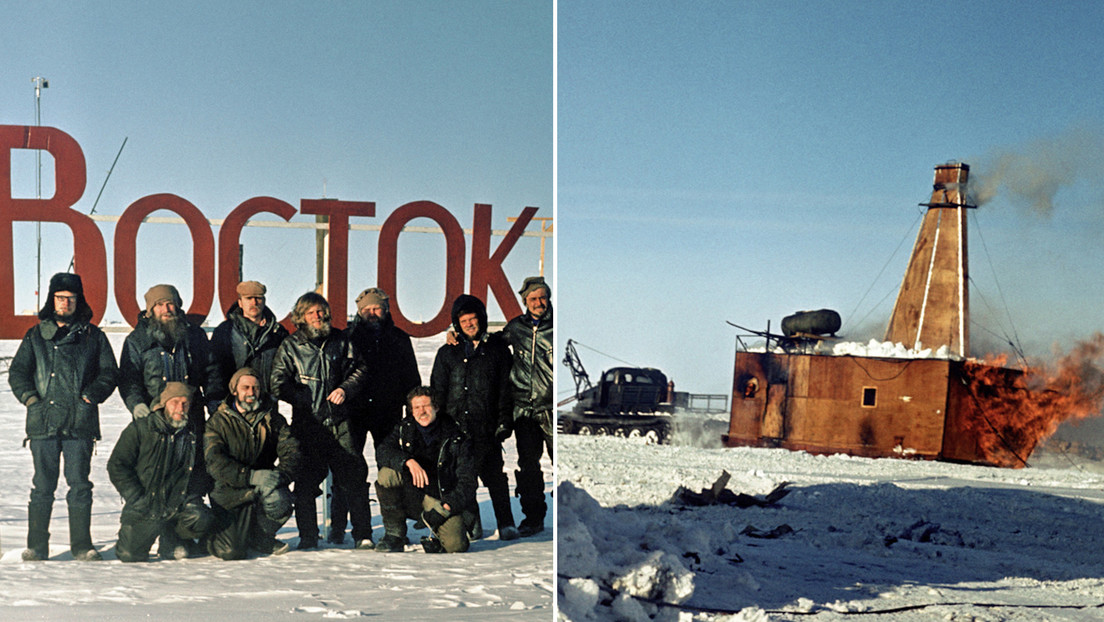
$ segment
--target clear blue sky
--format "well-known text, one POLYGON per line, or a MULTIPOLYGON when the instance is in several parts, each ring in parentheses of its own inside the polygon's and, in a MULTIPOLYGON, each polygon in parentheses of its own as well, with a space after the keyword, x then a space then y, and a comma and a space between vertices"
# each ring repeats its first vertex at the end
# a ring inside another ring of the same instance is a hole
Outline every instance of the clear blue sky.
MULTIPOLYGON (((882 334, 914 240, 921 210, 930 195, 934 165, 960 159, 997 184, 998 194, 971 215, 972 343, 983 354, 1014 333, 1030 354, 1043 354, 1104 329, 1104 243, 1104 142, 1101 131, 1104 103, 1104 4, 1088 2, 815 2, 653 2, 560 0, 558 7, 558 233, 559 251, 558 350, 568 337, 632 363, 662 368, 683 391, 730 392, 735 331, 725 321, 762 329, 796 310, 834 308, 844 316, 843 337, 864 341, 882 334), (1014 183, 1023 179, 1053 181, 1045 211, 1014 183)), ((616 361, 580 350, 591 377, 616 361)), ((562 375, 556 391, 561 399, 570 387, 562 375)))
MULTIPOLYGON (((170 192, 193 202, 208 218, 221 218, 241 202, 254 196, 274 196, 298 208, 301 197, 376 202, 377 217, 353 222, 379 225, 397 207, 418 199, 438 202, 470 228, 473 203, 493 204, 495 229, 508 229, 507 219, 528 206, 540 207, 537 217, 553 215, 553 8, 549 2, 470 1, 272 2, 4 2, 0 6, 4 24, 0 47, 0 124, 34 125, 33 76, 50 80, 41 97, 42 124, 60 128, 78 141, 87 161, 88 186, 76 209, 88 213, 124 138, 128 140, 96 211, 117 216, 137 198, 170 192)), ((284 314, 298 295, 314 287, 313 231, 246 229, 245 276, 269 284, 269 304, 284 314)), ((438 235, 404 234, 400 242, 398 294, 410 319, 430 319, 443 302, 444 243, 438 235)), ((138 294, 159 281, 179 284, 186 304, 191 298, 191 248, 184 226, 145 224, 139 233, 138 294)), ((34 225, 16 223, 17 313, 34 307, 34 225)), ((376 282, 376 232, 353 232, 349 288, 351 296, 376 282)), ((68 268, 73 239, 63 225, 44 225, 43 289, 50 274, 68 268)), ((515 285, 538 269, 539 239, 523 237, 506 262, 507 275, 515 285)), ((34 152, 19 150, 12 167, 14 191, 18 197, 35 197, 34 152)), ((113 225, 103 225, 111 273, 113 225)), ((107 319, 121 319, 115 305, 111 277, 107 319)), ((545 276, 552 277, 552 244, 548 244, 545 276)), ((52 171, 47 172, 43 195, 52 194, 52 171)), ((313 221, 313 216, 297 215, 292 221, 313 221)))

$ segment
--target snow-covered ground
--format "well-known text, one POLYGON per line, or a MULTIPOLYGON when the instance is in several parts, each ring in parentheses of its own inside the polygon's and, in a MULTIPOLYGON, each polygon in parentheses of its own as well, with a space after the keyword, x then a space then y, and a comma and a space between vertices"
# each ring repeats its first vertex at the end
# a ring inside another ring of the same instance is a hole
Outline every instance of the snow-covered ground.
POLYGON ((668 620, 689 621, 839 620, 863 617, 891 621, 1104 620, 1104 468, 1081 457, 1035 452, 1031 467, 1015 470, 937 462, 813 455, 777 449, 719 447, 727 418, 685 420, 672 445, 649 445, 638 439, 560 435, 558 439, 558 617, 569 620, 668 620), (683 507, 670 502, 679 485, 696 492, 711 486, 725 470, 731 474, 728 490, 761 496, 787 481, 792 491, 772 507, 683 507))
MULTIPOLYGON (((501 543, 492 529, 495 523, 486 490, 480 487, 479 498, 486 538, 473 544, 469 552, 456 555, 426 555, 414 544, 403 555, 351 550, 349 539, 343 547, 301 552, 294 549, 285 555, 227 562, 212 557, 141 564, 122 564, 113 555, 122 501, 108 480, 106 463, 117 437, 130 418, 117 392, 101 408, 102 439, 91 464, 94 489, 92 537, 107 561, 98 563, 77 563, 69 556, 65 482, 60 481, 51 528, 51 560, 39 563, 23 563, 20 556, 26 542, 26 511, 33 469, 29 450, 23 448, 25 412, 11 394, 5 372, 0 376, 0 620, 141 620, 167 618, 179 620, 302 620, 370 617, 383 620, 551 620, 553 595, 553 545, 551 512, 544 532, 530 538, 501 543)), ((429 338, 414 342, 424 381, 428 381, 432 359, 442 339, 429 338)), ((517 451, 512 440, 507 441, 506 460, 512 487, 517 451)), ((277 537, 294 545, 298 539, 293 517, 277 537)), ((0 340, 0 357, 11 357, 20 342, 0 340)), ((383 536, 373 491, 372 504, 376 540, 383 536)), ((125 335, 114 333, 108 335, 118 356, 125 335)), ((549 492, 553 483, 550 463, 545 459, 544 468, 549 492)), ((370 442, 367 452, 373 482, 376 472, 370 442)), ((412 543, 429 531, 409 530, 412 543)), ((514 498, 515 521, 523 517, 514 498)))

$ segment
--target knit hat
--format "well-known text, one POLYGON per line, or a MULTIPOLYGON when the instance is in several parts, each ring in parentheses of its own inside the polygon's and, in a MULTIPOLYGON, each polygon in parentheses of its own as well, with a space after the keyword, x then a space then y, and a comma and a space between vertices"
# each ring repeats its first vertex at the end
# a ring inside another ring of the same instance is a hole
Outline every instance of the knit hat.
POLYGON ((544 288, 551 296, 551 291, 545 280, 542 276, 532 276, 525 279, 522 287, 518 292, 523 300, 531 292, 539 288, 544 288))
POLYGON ((169 381, 165 386, 161 393, 157 403, 154 406, 153 411, 164 407, 170 399, 178 397, 185 397, 191 400, 194 392, 191 386, 181 382, 169 381))
POLYGON ((252 376, 256 379, 257 375, 251 367, 242 367, 234 373, 229 382, 229 388, 232 393, 236 393, 236 387, 240 379, 245 376, 252 376))
POLYGON ((148 314, 152 314, 153 308, 159 303, 165 301, 171 301, 180 309, 183 305, 182 300, 177 290, 174 286, 167 284, 159 284, 150 288, 145 294, 146 310, 148 314))
POLYGON ((252 281, 244 281, 238 284, 236 290, 239 297, 244 297, 248 296, 253 297, 261 297, 266 295, 267 289, 261 282, 250 280, 252 281))
POLYGON ((356 300, 356 304, 358 311, 370 305, 377 305, 386 311, 389 307, 389 297, 385 291, 379 288, 368 288, 359 294, 356 300))

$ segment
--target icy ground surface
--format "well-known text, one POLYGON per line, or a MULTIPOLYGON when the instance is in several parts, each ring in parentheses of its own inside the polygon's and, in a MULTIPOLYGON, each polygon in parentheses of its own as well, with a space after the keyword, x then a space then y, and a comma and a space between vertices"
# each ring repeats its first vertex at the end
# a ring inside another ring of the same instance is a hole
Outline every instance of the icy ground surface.
POLYGON ((561 435, 558 440, 558 603, 560 620, 631 620, 727 621, 872 619, 890 621, 1083 621, 1104 619, 1104 475, 1100 464, 1065 455, 1034 455, 1031 467, 1017 470, 923 461, 821 456, 776 449, 720 448, 718 439, 726 421, 685 418, 672 445, 649 445, 637 439, 561 435), (679 485, 696 492, 711 486, 724 470, 731 474, 728 490, 761 496, 787 481, 792 491, 772 508, 681 507, 669 502, 679 485))
MULTIPOLYGON (((411 545, 403 555, 354 550, 348 533, 345 546, 302 552, 293 549, 298 540, 293 518, 277 536, 294 547, 286 555, 227 562, 212 557, 131 565, 117 561, 113 550, 122 502, 107 477, 106 464, 116 438, 131 417, 116 392, 101 409, 102 439, 91 464, 94 493, 92 536, 107 561, 96 563, 75 563, 69 554, 65 481, 60 482, 51 525, 51 558, 48 562, 24 563, 19 556, 26 543, 26 510, 33 470, 29 450, 23 448, 25 412, 9 391, 5 363, 0 367, 0 620, 103 620, 122 621, 170 618, 177 620, 307 620, 365 618, 384 620, 551 620, 553 616, 553 545, 551 512, 546 519, 547 530, 531 538, 501 543, 493 530, 495 519, 484 487, 478 492, 486 538, 473 544, 469 552, 456 555, 424 555, 418 545, 411 545)), ((434 354, 442 339, 415 340, 423 381, 427 383, 434 354)), ((506 442, 506 463, 513 489, 516 449, 512 438, 506 442)), ((382 537, 378 507, 372 492, 374 539, 382 537)), ((19 341, 0 341, 0 357, 13 356, 19 341)), ((108 335, 118 356, 125 335, 114 333, 108 335)), ((377 468, 368 442, 369 478, 374 482, 377 468)), ((544 465, 548 492, 552 487, 552 471, 546 458, 544 465)), ((408 536, 413 543, 429 532, 410 529, 408 536)), ((523 518, 514 498, 514 520, 523 518)))

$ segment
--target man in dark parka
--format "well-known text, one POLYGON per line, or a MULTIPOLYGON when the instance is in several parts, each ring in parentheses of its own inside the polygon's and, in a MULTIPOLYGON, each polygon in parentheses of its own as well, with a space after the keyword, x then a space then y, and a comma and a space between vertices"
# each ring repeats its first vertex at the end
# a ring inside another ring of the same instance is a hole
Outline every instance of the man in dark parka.
MULTIPOLYGON (((390 314, 390 298, 383 289, 369 288, 360 293, 356 300, 358 311, 349 328, 350 339, 364 363, 366 371, 366 385, 360 396, 351 402, 350 427, 356 449, 362 453, 369 431, 376 450, 402 420, 405 399, 408 393, 422 383, 411 339, 407 333, 395 326, 390 314)), ((343 543, 348 509, 339 491, 335 489, 332 497, 330 542, 343 543)))
POLYGON ((249 367, 253 369, 260 384, 259 389, 265 396, 271 395, 269 381, 276 350, 288 333, 266 303, 267 287, 256 281, 243 281, 236 287, 238 299, 226 313, 226 320, 219 324, 212 333, 210 344, 212 363, 207 399, 215 404, 210 410, 214 412, 228 395, 227 389, 231 376, 242 367, 249 367))
POLYGON ((376 486, 385 533, 376 550, 383 552, 402 552, 406 543, 406 519, 422 520, 432 530, 435 540, 423 541, 426 552, 464 552, 470 547, 464 522, 464 511, 475 504, 476 476, 470 442, 452 420, 438 415, 429 387, 417 387, 409 393, 408 414, 376 450, 379 475, 376 486))
POLYGON ((57 273, 51 279, 46 301, 39 315, 40 323, 28 330, 9 367, 9 383, 16 398, 27 407, 26 435, 30 445, 34 468, 28 515, 27 547, 22 556, 25 561, 45 560, 49 555, 49 525, 58 478, 64 458, 64 475, 69 488, 66 498, 69 515, 70 550, 74 558, 80 560, 101 560, 101 555, 92 545, 90 529, 93 484, 89 478, 94 444, 101 438, 98 406, 115 390, 117 371, 113 351, 103 331, 90 323, 93 313, 84 297, 82 281, 77 274, 57 273))
POLYGON ((176 288, 172 285, 161 284, 151 287, 145 294, 146 310, 139 316, 136 328, 126 337, 120 357, 119 393, 134 418, 142 418, 149 414, 167 382, 174 381, 189 385, 195 392, 190 403, 189 424, 201 441, 205 419, 205 394, 212 369, 209 344, 205 331, 189 321, 182 307, 182 301, 176 288))
POLYGON ((527 312, 508 321, 503 333, 513 352, 513 362, 510 373, 513 396, 513 425, 518 454, 518 469, 515 473, 516 490, 525 517, 518 528, 521 536, 531 536, 543 530, 547 507, 544 491, 544 475, 541 469, 540 460, 545 447, 551 459, 553 450, 552 429, 552 381, 553 313, 550 301, 550 289, 542 277, 528 277, 519 292, 527 312))
MULTIPOLYGON (((488 319, 484 303, 476 297, 465 294, 455 300, 452 309, 452 317, 458 343, 441 345, 436 355, 431 374, 431 386, 435 402, 441 406, 442 414, 455 421, 472 441, 476 467, 480 480, 488 488, 501 540, 514 540, 519 536, 512 514, 508 479, 504 471, 502 441, 509 433, 512 414, 509 378, 511 355, 504 339, 499 335, 487 336, 488 319)), ((474 539, 482 537, 478 507, 472 509, 477 520, 471 534, 474 539)))
POLYGON ((292 498, 289 487, 299 463, 299 443, 291 435, 290 428, 271 400, 261 389, 257 372, 244 366, 232 376, 228 384, 230 394, 207 423, 204 443, 207 468, 215 483, 210 497, 217 524, 208 540, 208 551, 223 559, 243 559, 250 549, 263 554, 281 554, 288 550, 288 545, 275 539, 276 533, 292 514, 292 498))
POLYGON ((274 397, 292 405, 291 433, 299 441, 302 460, 294 483, 295 513, 300 538, 298 549, 317 548, 319 537, 315 499, 321 494, 320 485, 332 470, 335 487, 340 489, 349 505, 355 548, 373 549, 371 514, 368 496, 367 464, 363 455, 354 445, 350 431, 347 400, 355 398, 363 388, 366 373, 346 332, 331 326, 330 306, 324 297, 309 291, 299 298, 291 315, 297 330, 280 344, 274 361, 271 382, 274 397))
POLYGON ((182 559, 199 550, 194 540, 203 538, 212 525, 212 513, 202 500, 207 480, 206 474, 197 472, 196 458, 199 441, 188 421, 193 390, 182 382, 168 382, 148 415, 134 420, 124 429, 112 452, 107 464, 110 480, 124 500, 116 549, 117 558, 125 562, 147 561, 154 541, 160 539, 158 554, 163 559, 182 559))

